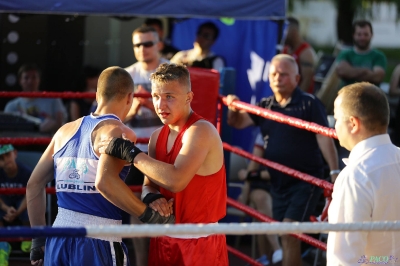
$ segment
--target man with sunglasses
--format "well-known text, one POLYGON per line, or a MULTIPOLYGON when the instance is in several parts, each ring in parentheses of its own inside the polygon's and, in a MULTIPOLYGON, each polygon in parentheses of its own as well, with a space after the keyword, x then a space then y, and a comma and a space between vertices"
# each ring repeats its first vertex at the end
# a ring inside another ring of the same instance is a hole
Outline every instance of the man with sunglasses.
POLYGON ((178 52, 175 56, 171 58, 171 63, 180 63, 184 64, 188 66, 198 67, 211 69, 215 69, 220 71, 225 65, 224 59, 220 56, 214 54, 211 50, 211 48, 215 42, 218 37, 219 33, 219 29, 214 23, 210 22, 202 23, 198 28, 194 44, 194 48, 189 50, 183 51, 178 52))
MULTIPOLYGON (((162 57, 159 52, 162 45, 157 32, 155 28, 147 26, 141 26, 133 31, 132 38, 134 56, 138 61, 125 69, 131 76, 134 82, 135 89, 134 93, 151 93, 151 89, 150 76, 161 63, 170 62, 162 57)), ((132 106, 125 121, 130 128, 134 130, 138 138, 149 138, 153 132, 162 125, 160 120, 154 111, 154 107, 150 98, 134 97, 132 106)), ((148 238, 133 238, 136 262, 138 266, 147 265, 147 257, 149 242, 148 238)), ((127 185, 142 185, 144 180, 144 175, 132 165, 130 172, 125 181, 127 185)), ((142 150, 147 153, 149 145, 137 143, 137 145, 142 150)), ((130 223, 135 224, 141 223, 135 216, 131 216, 130 223)))

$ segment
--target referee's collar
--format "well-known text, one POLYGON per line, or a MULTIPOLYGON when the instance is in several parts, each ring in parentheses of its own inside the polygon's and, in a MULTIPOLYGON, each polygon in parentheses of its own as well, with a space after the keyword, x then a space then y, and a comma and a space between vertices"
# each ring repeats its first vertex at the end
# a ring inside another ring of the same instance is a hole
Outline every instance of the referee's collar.
POLYGON ((292 104, 294 104, 300 101, 302 93, 304 93, 298 88, 300 87, 296 87, 292 93, 290 98, 288 100, 284 105, 280 105, 276 100, 275 96, 273 94, 274 105, 279 107, 284 108, 289 105, 292 104))

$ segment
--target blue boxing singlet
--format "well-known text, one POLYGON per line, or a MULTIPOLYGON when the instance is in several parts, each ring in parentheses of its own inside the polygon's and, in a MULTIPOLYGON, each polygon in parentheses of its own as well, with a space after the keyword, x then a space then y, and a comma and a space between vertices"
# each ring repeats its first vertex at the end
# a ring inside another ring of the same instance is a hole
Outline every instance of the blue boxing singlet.
MULTIPOLYGON (((120 120, 117 116, 110 114, 99 116, 93 116, 93 114, 83 117, 81 124, 76 132, 64 146, 53 155, 54 162, 55 182, 56 191, 58 202, 58 206, 65 209, 110 219, 121 220, 121 210, 103 197, 95 187, 95 183, 97 168, 99 158, 96 154, 93 149, 91 138, 92 132, 100 122, 110 119, 120 120)), ((125 166, 119 175, 122 180, 124 180, 129 170, 130 166, 125 166)))

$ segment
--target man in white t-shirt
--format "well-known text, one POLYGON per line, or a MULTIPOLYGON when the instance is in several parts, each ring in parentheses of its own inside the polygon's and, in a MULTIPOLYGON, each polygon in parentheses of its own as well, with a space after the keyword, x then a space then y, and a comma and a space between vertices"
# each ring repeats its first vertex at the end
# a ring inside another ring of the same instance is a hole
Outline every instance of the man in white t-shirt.
MULTIPOLYGON (((141 26, 133 31, 132 36, 133 50, 137 62, 124 69, 131 75, 134 82, 135 89, 134 93, 151 93, 151 89, 150 76, 160 64, 170 62, 162 57, 159 52, 161 45, 157 31, 153 27, 145 26, 141 26)), ((151 98, 134 97, 131 109, 125 121, 128 126, 133 129, 138 138, 149 138, 154 131, 163 125, 161 121, 155 112, 151 98)), ((149 243, 148 238, 133 238, 135 252, 136 266, 147 265, 148 247, 149 243)), ((127 185, 143 185, 144 175, 132 165, 130 172, 125 181, 127 185)), ((148 144, 138 143, 135 145, 145 152, 148 152, 148 144)), ((131 216, 131 223, 136 224, 141 223, 136 217, 131 216)))
MULTIPOLYGON (((154 28, 146 26, 143 26, 136 29, 133 33, 132 38, 134 54, 137 62, 125 69, 132 77, 135 87, 135 93, 151 93, 151 89, 150 76, 160 64, 168 61, 162 58, 159 53, 159 46, 160 44, 158 34, 154 28)), ((135 97, 132 107, 127 117, 128 124, 135 132, 138 138, 149 138, 153 131, 162 125, 161 121, 155 113, 151 98, 145 98, 135 97)), ((147 144, 136 144, 137 147, 146 152, 148 149, 147 144)))

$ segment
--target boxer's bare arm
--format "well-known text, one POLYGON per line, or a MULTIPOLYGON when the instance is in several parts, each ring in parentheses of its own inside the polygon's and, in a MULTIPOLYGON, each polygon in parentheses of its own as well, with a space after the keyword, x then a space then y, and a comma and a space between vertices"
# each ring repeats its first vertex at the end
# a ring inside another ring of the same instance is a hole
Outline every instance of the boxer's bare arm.
MULTIPOLYGON (((146 205, 138 199, 130 189, 119 176, 119 174, 126 163, 125 161, 116 158, 102 153, 99 159, 95 185, 98 191, 108 200, 116 206, 132 215, 139 216, 145 211, 146 205)), ((98 142, 102 136, 117 137, 122 137, 123 132, 126 137, 132 141, 136 141, 136 136, 132 130, 126 127, 118 121, 120 123, 111 122, 103 124, 93 132, 93 145, 94 149, 98 154, 98 142)))
POLYGON ((159 186, 163 187, 173 192, 177 192, 182 191, 196 174, 203 175, 209 175, 215 173, 220 170, 223 164, 223 151, 222 142, 218 133, 214 126, 210 123, 201 119, 187 129, 182 139, 182 147, 176 159, 174 164, 169 164, 155 160, 143 153, 138 154, 134 161, 136 167, 148 176, 150 180, 159 186))
POLYGON ((54 166, 52 157, 54 148, 54 137, 51 142, 41 157, 39 161, 33 171, 29 180, 27 184, 26 196, 29 219, 31 226, 45 226, 46 224, 45 218, 46 204, 46 194, 45 190, 46 184, 50 182, 54 177, 54 166))
MULTIPOLYGON (((159 193, 159 186, 154 183, 149 179, 148 179, 146 175, 144 181, 143 185, 141 199, 143 200, 145 196, 149 193, 159 193)), ((149 141, 148 151, 148 155, 152 158, 156 159, 156 145, 159 134, 162 128, 158 128, 160 129, 155 130, 152 134, 149 141)))
POLYGON ((81 119, 68 123, 61 127, 55 134, 49 145, 46 149, 32 173, 27 185, 27 190, 26 194, 28 213, 31 226, 46 226, 45 216, 46 198, 45 188, 47 183, 51 182, 54 177, 54 169, 53 154, 63 146, 76 131, 80 124, 81 119))

